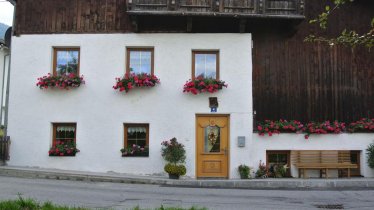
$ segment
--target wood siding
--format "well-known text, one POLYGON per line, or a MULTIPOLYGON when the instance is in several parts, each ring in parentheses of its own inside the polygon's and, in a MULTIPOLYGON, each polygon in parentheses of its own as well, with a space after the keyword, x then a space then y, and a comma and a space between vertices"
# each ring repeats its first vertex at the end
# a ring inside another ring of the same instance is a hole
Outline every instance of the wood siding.
MULTIPOLYGON (((305 122, 309 121, 336 120, 349 122, 364 117, 374 117, 374 48, 370 52, 366 49, 359 48, 353 49, 346 47, 331 47, 316 43, 306 43, 302 41, 310 32, 319 30, 315 27, 310 27, 307 20, 314 16, 324 9, 324 0, 317 1, 306 5, 306 11, 307 21, 303 21, 296 29, 286 31, 279 25, 273 30, 259 32, 253 31, 254 38, 253 61, 253 91, 255 118, 255 122, 267 119, 293 119, 305 122)), ((330 27, 326 33, 333 36, 345 28, 353 28, 363 32, 368 30, 370 23, 370 18, 374 16, 374 6, 373 2, 361 0, 349 8, 343 9, 330 20, 330 27)))
POLYGON ((16 8, 16 15, 15 34, 61 33, 102 33, 125 32, 131 30, 131 25, 129 22, 129 18, 125 12, 126 8, 126 0, 42 0, 18 0, 16 8))

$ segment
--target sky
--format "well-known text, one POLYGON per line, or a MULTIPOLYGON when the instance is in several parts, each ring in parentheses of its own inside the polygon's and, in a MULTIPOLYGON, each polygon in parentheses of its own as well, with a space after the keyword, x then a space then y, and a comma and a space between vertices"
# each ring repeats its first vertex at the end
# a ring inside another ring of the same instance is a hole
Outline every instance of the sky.
POLYGON ((4 0, 0 0, 0 22, 6 24, 10 26, 12 25, 13 15, 13 5, 8 2, 4 0))

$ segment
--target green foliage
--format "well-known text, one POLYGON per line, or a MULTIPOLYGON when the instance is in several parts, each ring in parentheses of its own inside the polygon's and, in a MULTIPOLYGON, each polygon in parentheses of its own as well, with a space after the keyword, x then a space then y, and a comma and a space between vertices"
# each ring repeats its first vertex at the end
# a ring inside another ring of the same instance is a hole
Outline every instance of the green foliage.
POLYGON ((2 129, 0 129, 0 138, 4 137, 4 130, 2 129))
POLYGON ((19 199, 15 200, 1 201, 0 204, 0 210, 89 210, 85 208, 73 208, 65 206, 61 206, 55 205, 50 202, 40 203, 32 199, 25 199, 20 196, 19 195, 19 199))
MULTIPOLYGON (((359 34, 354 30, 350 30, 344 29, 341 34, 335 37, 330 37, 320 36, 312 34, 306 37, 303 41, 310 42, 320 42, 328 44, 332 46, 340 44, 346 46, 353 47, 360 46, 364 46, 369 49, 374 46, 374 17, 370 24, 371 27, 368 32, 363 34, 359 34)), ((332 8, 327 5, 322 13, 318 15, 318 17, 309 21, 310 24, 319 24, 319 26, 322 30, 326 30, 328 27, 328 22, 329 16, 331 16, 335 10, 339 9, 343 5, 350 2, 352 2, 355 0, 333 0, 332 4, 333 6, 332 8)))
POLYGON ((248 179, 250 178, 250 174, 251 168, 248 166, 243 164, 238 167, 238 171, 240 175, 241 179, 248 179))
POLYGON ((163 141, 162 144, 162 157, 167 161, 175 165, 179 163, 184 163, 186 158, 186 152, 183 144, 179 143, 178 142, 176 138, 173 138, 169 141, 163 141))
POLYGON ((273 168, 273 177, 278 178, 282 178, 287 176, 287 167, 288 169, 287 165, 275 165, 273 168))
POLYGON ((374 169, 374 143, 370 144, 366 150, 366 153, 368 157, 367 163, 368 161, 368 166, 373 169, 374 169))
POLYGON ((177 165, 169 163, 167 164, 166 164, 164 168, 165 172, 168 172, 166 173, 175 175, 179 176, 182 176, 186 174, 186 170, 187 171, 185 166, 183 165, 177 165))
POLYGON ((259 164, 258 169, 255 174, 256 178, 265 178, 269 176, 269 170, 265 164, 260 161, 259 164))

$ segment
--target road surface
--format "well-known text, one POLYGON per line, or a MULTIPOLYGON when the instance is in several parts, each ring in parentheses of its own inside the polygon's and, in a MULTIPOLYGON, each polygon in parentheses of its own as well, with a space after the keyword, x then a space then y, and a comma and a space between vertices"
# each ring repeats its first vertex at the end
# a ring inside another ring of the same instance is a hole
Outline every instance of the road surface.
POLYGON ((219 210, 250 209, 269 209, 273 210, 280 209, 295 209, 299 210, 306 209, 318 209, 318 207, 328 207, 350 209, 366 209, 370 210, 374 209, 374 190, 321 191, 315 190, 254 190, 232 189, 212 189, 168 187, 152 185, 84 182, 78 181, 48 180, 40 179, 30 179, 6 177, 0 177, 0 200, 15 199, 19 193, 26 198, 32 198, 42 201, 51 201, 57 204, 105 209, 129 209, 139 205, 142 208, 153 208, 162 206, 189 207, 193 206, 219 210))

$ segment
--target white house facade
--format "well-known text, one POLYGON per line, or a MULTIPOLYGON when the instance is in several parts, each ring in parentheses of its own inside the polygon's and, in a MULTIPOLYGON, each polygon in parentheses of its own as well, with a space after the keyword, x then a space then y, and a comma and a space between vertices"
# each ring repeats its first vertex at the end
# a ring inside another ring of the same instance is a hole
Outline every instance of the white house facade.
POLYGON ((97 35, 26 35, 14 37, 12 45, 13 58, 11 75, 8 135, 12 138, 10 165, 104 172, 111 171, 133 174, 163 174, 164 161, 161 156, 161 142, 175 137, 186 147, 187 155, 186 165, 187 169, 187 176, 196 177, 196 118, 200 115, 213 117, 223 115, 228 117, 229 124, 228 149, 229 178, 237 177, 237 166, 248 161, 250 157, 250 146, 238 147, 237 142, 238 136, 244 136, 247 142, 251 139, 252 121, 251 108, 252 104, 251 87, 252 66, 251 57, 251 34, 117 34, 97 35), (78 88, 68 90, 52 89, 40 90, 36 85, 37 78, 52 72, 53 66, 53 49, 58 47, 74 47, 80 50, 79 70, 87 83, 78 88), (126 48, 151 47, 154 51, 154 73, 160 80, 160 84, 152 88, 141 88, 132 90, 127 93, 115 91, 112 87, 115 83, 115 78, 123 76, 126 70, 126 48), (206 51, 217 51, 219 55, 219 78, 227 83, 228 87, 214 94, 204 93, 197 95, 183 92, 183 85, 191 78, 192 64, 192 52, 197 50, 206 51), (122 157, 120 149, 124 147, 124 124, 147 124, 149 128, 149 157, 122 157), (47 154, 53 142, 53 123, 73 123, 76 127, 76 144, 80 152, 73 157, 52 157, 47 154), (219 106, 216 113, 212 113, 209 104, 209 97, 217 97, 219 106), (24 45, 28 46, 26 51, 24 45))

